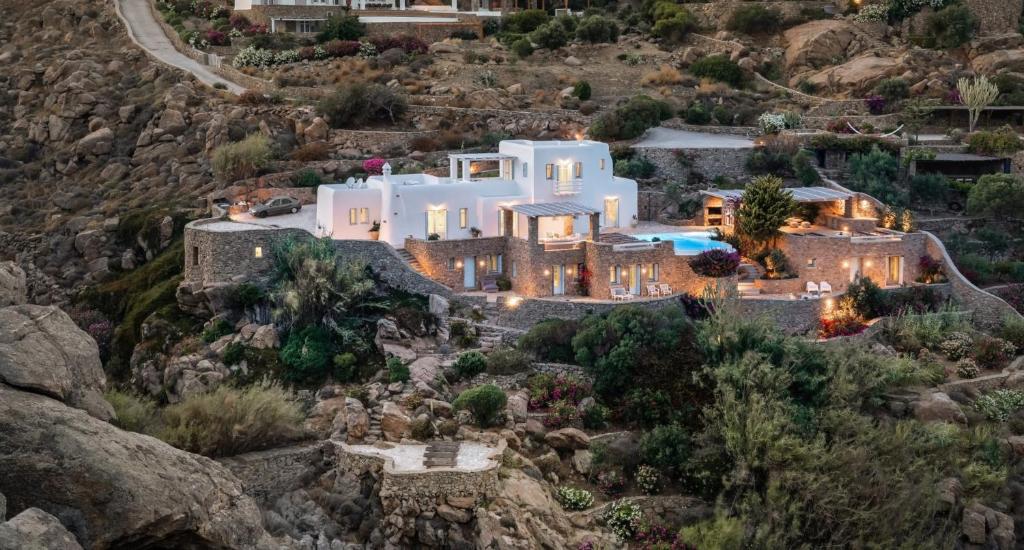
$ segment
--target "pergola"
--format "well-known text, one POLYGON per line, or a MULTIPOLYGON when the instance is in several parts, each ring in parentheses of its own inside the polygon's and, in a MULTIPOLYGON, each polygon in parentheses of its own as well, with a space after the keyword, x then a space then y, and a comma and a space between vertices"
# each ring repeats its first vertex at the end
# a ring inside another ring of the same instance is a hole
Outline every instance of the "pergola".
POLYGON ((504 226, 509 233, 513 227, 512 218, 515 214, 525 215, 528 219, 528 241, 532 243, 539 243, 539 229, 538 218, 545 217, 574 217, 587 214, 590 218, 590 239, 598 242, 600 231, 600 211, 596 209, 575 202, 567 201, 565 202, 533 203, 502 206, 502 214, 505 218, 504 226))
MULTIPOLYGON (((810 202, 822 202, 845 201, 854 197, 851 193, 840 191, 825 187, 802 187, 798 188, 789 188, 793 198, 797 202, 807 203, 810 202)), ((718 198, 725 200, 741 200, 744 193, 744 189, 710 189, 700 191, 701 194, 718 198)))
POLYGON ((499 179, 512 179, 511 168, 511 161, 515 156, 498 153, 466 153, 464 154, 453 154, 449 155, 450 163, 450 177, 452 181, 472 181, 472 167, 474 163, 485 162, 497 162, 499 169, 499 179))

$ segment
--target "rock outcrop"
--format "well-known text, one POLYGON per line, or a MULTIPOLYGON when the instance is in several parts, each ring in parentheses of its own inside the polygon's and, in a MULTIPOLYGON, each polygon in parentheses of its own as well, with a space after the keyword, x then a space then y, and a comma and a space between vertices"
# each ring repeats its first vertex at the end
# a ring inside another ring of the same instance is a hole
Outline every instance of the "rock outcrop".
POLYGON ((923 422, 948 422, 957 424, 966 425, 967 419, 965 415, 957 403, 950 398, 946 393, 936 392, 922 398, 921 400, 911 403, 911 407, 914 415, 917 419, 923 422))
POLYGON ((0 550, 26 550, 30 549, 81 550, 81 546, 75 538, 60 522, 57 518, 37 508, 28 508, 5 523, 0 513, 0 550))
POLYGON ((0 307, 12 305, 18 305, 26 303, 27 299, 27 293, 26 274, 18 265, 13 262, 0 262, 0 307))
POLYGON ((838 60, 846 60, 863 52, 876 41, 871 37, 860 31, 854 23, 848 20, 824 19, 810 22, 790 28, 783 34, 788 46, 785 51, 786 68, 790 70, 801 67, 815 68, 834 63, 838 60))
POLYGON ((46 395, 81 409, 102 420, 108 420, 114 417, 114 410, 103 398, 106 382, 99 357, 98 345, 90 336, 76 326, 67 314, 53 306, 20 305, 0 308, 0 381, 17 388, 46 395))

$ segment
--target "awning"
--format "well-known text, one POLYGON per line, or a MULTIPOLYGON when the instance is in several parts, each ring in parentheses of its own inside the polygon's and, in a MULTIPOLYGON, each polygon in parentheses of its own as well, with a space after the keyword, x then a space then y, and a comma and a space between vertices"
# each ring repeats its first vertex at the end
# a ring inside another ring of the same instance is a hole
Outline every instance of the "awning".
MULTIPOLYGON (((792 193, 793 199, 797 202, 823 202, 847 200, 854 196, 850 193, 844 192, 825 187, 800 187, 798 188, 786 188, 792 193)), ((741 199, 744 193, 743 189, 711 189, 699 191, 702 194, 719 198, 724 200, 735 199, 741 199)))
POLYGON ((599 210, 592 208, 573 202, 554 202, 550 203, 542 203, 520 204, 504 207, 502 208, 508 210, 531 217, 544 217, 567 216, 586 215, 599 213, 599 210))
POLYGON ((512 159, 516 158, 512 155, 497 153, 466 153, 464 154, 453 154, 449 155, 450 159, 466 161, 497 161, 507 159, 512 159))

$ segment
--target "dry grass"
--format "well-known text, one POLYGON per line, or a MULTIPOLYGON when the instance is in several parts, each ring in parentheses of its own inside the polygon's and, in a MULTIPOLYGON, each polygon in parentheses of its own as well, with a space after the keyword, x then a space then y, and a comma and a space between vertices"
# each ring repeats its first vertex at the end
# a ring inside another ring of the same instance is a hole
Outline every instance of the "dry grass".
POLYGON ((640 82, 644 86, 662 86, 680 84, 683 80, 683 75, 676 69, 668 65, 662 65, 657 70, 648 72, 643 75, 640 82))

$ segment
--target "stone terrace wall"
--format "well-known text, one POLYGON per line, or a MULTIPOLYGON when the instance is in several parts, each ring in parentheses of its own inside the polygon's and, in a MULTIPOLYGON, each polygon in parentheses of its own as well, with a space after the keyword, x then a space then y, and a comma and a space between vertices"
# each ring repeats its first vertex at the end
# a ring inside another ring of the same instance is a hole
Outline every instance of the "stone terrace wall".
POLYGON ((334 445, 327 440, 315 444, 248 453, 218 461, 242 481, 244 492, 264 503, 272 501, 279 495, 306 486, 314 479, 333 467, 335 459, 334 445))
POLYGON ((979 33, 984 34, 993 34, 1017 32, 1021 14, 1024 7, 1024 0, 965 0, 965 4, 979 21, 979 33))
POLYGON ((746 168, 746 162, 752 149, 717 148, 699 149, 666 149, 645 147, 635 149, 640 155, 650 161, 656 166, 658 173, 664 177, 679 180, 686 179, 690 173, 700 173, 709 181, 717 176, 724 176, 739 181, 746 181, 751 175, 746 168), (685 163, 680 161, 680 156, 685 157, 685 163))
POLYGON ((959 302, 963 309, 973 311, 975 321, 984 326, 995 326, 1001 323, 1006 316, 1021 316, 1018 312, 1006 301, 977 287, 961 274, 943 244, 934 234, 922 232, 927 237, 926 246, 928 255, 939 258, 943 261, 943 268, 950 285, 950 294, 959 302))
MULTIPOLYGON (((453 259, 457 262, 462 262, 466 256, 480 257, 489 255, 506 254, 507 237, 482 237, 478 238, 430 241, 421 239, 405 239, 405 249, 414 256, 429 277, 457 291, 465 291, 464 282, 465 266, 448 269, 448 260, 453 259)), ((475 267, 476 279, 477 289, 483 276, 490 275, 478 265, 475 267)), ((503 264, 509 262, 505 256, 503 264)), ((503 269, 509 269, 503 265, 503 269)))
POLYGON ((830 283, 835 293, 844 292, 849 283, 851 267, 842 265, 854 258, 862 258, 865 262, 861 267, 862 274, 872 279, 881 286, 885 286, 887 270, 886 260, 887 256, 902 256, 904 260, 904 283, 910 283, 919 276, 918 261, 926 252, 925 244, 926 238, 922 233, 903 234, 901 241, 877 242, 859 242, 846 238, 802 236, 798 237, 788 235, 780 241, 780 247, 791 260, 792 266, 802 280, 825 281, 830 283), (809 258, 814 260, 814 266, 806 265, 809 258))

